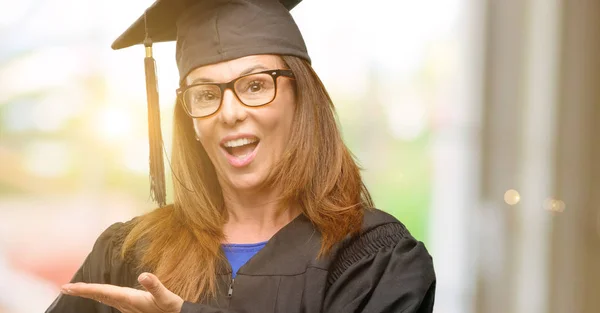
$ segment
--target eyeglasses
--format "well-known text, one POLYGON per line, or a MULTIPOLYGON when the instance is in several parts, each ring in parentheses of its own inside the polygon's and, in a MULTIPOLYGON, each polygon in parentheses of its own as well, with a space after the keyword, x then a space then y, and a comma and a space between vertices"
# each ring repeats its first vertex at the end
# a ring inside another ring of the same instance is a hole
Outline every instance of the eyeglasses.
POLYGON ((256 107, 268 104, 275 99, 277 92, 277 78, 281 76, 290 78, 294 78, 292 70, 276 69, 241 76, 227 83, 203 83, 195 84, 177 89, 177 95, 185 110, 190 117, 195 118, 199 118, 211 116, 217 112, 221 106, 223 97, 225 90, 230 89, 241 103, 249 107, 256 107))

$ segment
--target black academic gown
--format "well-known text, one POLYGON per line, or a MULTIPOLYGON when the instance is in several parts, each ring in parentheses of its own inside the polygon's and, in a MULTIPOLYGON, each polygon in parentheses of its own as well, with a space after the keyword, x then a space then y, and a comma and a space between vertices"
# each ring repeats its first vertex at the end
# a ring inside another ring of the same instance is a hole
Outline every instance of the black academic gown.
MULTIPOLYGON (((393 312, 412 313, 425 313, 433 311, 436 280, 431 257, 422 243, 413 238, 403 224, 390 215, 378 210, 367 210, 360 236, 349 238, 336 245, 329 256, 317 259, 321 236, 305 216, 301 215, 288 224, 272 237, 265 246, 238 271, 235 280, 231 280, 231 269, 227 266, 218 275, 218 297, 207 303, 184 303, 181 313, 343 313, 389 313, 393 312)), ((136 285, 139 273, 131 263, 119 258, 119 243, 124 235, 118 231, 124 228, 122 223, 117 223, 108 228, 98 239, 93 249, 73 278, 72 282, 103 283, 131 287, 136 285)), ((67 295, 60 295, 45 313, 114 313, 118 311, 96 301, 67 295)))

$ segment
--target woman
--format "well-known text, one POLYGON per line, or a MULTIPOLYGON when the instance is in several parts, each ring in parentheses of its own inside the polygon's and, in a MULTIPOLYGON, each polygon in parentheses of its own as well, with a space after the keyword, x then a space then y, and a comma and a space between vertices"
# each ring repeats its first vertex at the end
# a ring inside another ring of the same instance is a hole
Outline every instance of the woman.
POLYGON ((224 0, 184 1, 164 0, 154 4, 113 46, 118 48, 142 42, 177 40, 177 60, 181 81, 175 113, 172 160, 174 183, 174 202, 128 222, 111 225, 98 239, 87 259, 47 312, 185 312, 189 313, 248 312, 432 312, 434 302, 435 277, 431 258, 422 243, 414 239, 400 222, 391 216, 373 208, 371 199, 361 180, 359 169, 341 139, 330 98, 311 66, 301 35, 288 11, 298 2, 270 0, 224 0))

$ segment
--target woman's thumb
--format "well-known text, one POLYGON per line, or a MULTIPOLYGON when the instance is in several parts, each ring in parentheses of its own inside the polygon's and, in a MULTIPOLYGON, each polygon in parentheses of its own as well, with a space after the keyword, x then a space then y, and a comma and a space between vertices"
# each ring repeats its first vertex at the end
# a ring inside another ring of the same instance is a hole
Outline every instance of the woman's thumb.
POLYGON ((183 304, 184 303, 183 299, 166 288, 154 274, 148 273, 142 273, 138 278, 138 280, 143 287, 154 297, 155 303, 159 309, 165 312, 180 312, 183 304))
POLYGON ((158 303, 164 304, 170 300, 170 298, 174 296, 159 280, 156 276, 150 273, 142 273, 138 278, 139 283, 149 292, 154 296, 158 303))

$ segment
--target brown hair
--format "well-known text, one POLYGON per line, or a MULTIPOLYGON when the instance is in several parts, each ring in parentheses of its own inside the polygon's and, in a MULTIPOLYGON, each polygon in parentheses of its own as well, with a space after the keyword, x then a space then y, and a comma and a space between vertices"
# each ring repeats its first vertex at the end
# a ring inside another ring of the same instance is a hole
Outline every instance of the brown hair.
MULTIPOLYGON (((135 247, 141 257, 137 261, 139 266, 153 271, 167 288, 188 301, 197 301, 216 294, 216 274, 224 258, 220 246, 224 236, 222 229, 227 217, 223 205, 223 198, 215 170, 204 149, 196 140, 192 122, 180 106, 175 105, 172 159, 172 167, 174 178, 174 203, 155 210, 134 220, 131 230, 125 239, 122 250, 123 257, 135 247)), ((335 244, 347 236, 356 234, 360 229, 365 208, 373 207, 371 198, 361 179, 359 169, 350 152, 344 144, 337 126, 334 107, 328 93, 309 63, 302 59, 290 56, 281 56, 295 75, 296 105, 290 140, 281 158, 272 170, 267 182, 271 186, 284 186, 280 199, 283 208, 292 203, 298 204, 322 235, 322 242, 319 255, 326 255, 335 244)))

